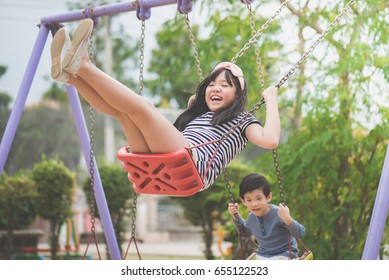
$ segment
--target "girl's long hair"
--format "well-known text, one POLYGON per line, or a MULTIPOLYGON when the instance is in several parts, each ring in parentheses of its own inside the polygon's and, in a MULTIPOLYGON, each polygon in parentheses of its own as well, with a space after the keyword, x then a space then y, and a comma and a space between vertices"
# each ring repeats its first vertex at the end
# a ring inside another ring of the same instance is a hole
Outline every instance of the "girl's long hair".
POLYGON ((211 121, 212 125, 219 125, 224 123, 232 119, 244 111, 247 101, 247 86, 245 81, 245 89, 242 91, 238 78, 233 75, 229 70, 224 68, 220 68, 213 72, 202 81, 197 87, 195 100, 192 103, 184 112, 179 115, 174 124, 174 125, 178 130, 182 131, 185 129, 189 122, 201 115, 209 111, 210 111, 205 101, 205 94, 207 86, 223 71, 225 71, 225 74, 227 82, 230 86, 235 85, 236 89, 236 96, 234 102, 227 108, 215 112, 211 121))

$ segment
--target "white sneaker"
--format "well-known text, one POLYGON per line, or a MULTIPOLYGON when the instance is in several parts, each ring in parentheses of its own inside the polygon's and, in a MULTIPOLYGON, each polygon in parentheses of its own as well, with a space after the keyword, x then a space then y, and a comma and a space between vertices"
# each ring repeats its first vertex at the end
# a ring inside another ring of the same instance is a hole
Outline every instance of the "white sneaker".
POLYGON ((65 28, 60 28, 56 33, 53 39, 51 46, 51 61, 52 59, 51 74, 52 78, 57 81, 63 83, 68 84, 69 74, 62 69, 61 60, 62 53, 66 53, 70 45, 70 38, 68 33, 65 28))
POLYGON ((71 45, 66 53, 62 62, 63 69, 67 72, 71 74, 76 75, 78 71, 81 64, 82 58, 88 47, 90 42, 90 39, 94 24, 93 19, 87 18, 80 23, 75 31, 72 41, 71 45))

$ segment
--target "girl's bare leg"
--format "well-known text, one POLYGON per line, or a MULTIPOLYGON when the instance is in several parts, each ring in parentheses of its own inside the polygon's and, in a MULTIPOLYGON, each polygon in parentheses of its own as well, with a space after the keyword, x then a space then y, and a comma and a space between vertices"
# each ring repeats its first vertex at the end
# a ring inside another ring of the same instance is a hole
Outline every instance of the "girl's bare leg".
MULTIPOLYGON (((148 101, 108 75, 93 65, 87 56, 84 56, 83 61, 76 75, 89 85, 97 94, 95 98, 100 97, 114 109, 123 114, 137 127, 143 136, 145 141, 151 152, 156 153, 162 153, 175 151, 183 147, 188 147, 189 143, 175 127, 148 101)), ((122 125, 127 137, 130 139, 133 132, 132 125, 122 125)))
POLYGON ((147 144, 143 135, 136 125, 128 117, 128 116, 110 106, 107 102, 98 95, 98 93, 80 78, 76 78, 71 75, 69 77, 69 81, 88 102, 88 103, 98 111, 111 116, 115 117, 119 122, 123 129, 129 145, 130 145, 132 152, 145 153, 151 152, 147 144))

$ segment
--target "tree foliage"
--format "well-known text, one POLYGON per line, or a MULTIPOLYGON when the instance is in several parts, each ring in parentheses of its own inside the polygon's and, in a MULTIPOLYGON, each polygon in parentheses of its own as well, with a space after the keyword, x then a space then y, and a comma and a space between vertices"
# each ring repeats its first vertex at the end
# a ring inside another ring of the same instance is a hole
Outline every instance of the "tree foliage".
POLYGON ((63 163, 59 161, 42 159, 41 162, 34 164, 32 171, 32 177, 37 187, 38 197, 37 212, 42 218, 48 220, 50 225, 50 238, 51 258, 56 259, 57 258, 59 235, 61 227, 72 215, 72 207, 75 188, 75 176, 63 163))
MULTIPOLYGON (((131 199, 133 195, 133 190, 131 185, 127 178, 127 174, 120 166, 114 165, 103 165, 99 167, 99 172, 102 183, 104 187, 104 192, 110 213, 118 244, 123 244, 126 238, 125 234, 128 230, 128 227, 130 212, 132 205, 131 199)), ((87 195, 87 199, 91 209, 95 209, 95 217, 99 219, 100 215, 97 211, 97 205, 93 194, 90 178, 86 178, 83 184, 84 193, 87 195)), ((123 252, 121 246, 119 246, 120 252, 123 252)))
POLYGON ((6 259, 11 259, 12 252, 14 254, 13 243, 13 231, 19 229, 25 229, 33 222, 37 214, 36 207, 37 191, 35 183, 31 179, 24 175, 18 175, 13 177, 9 177, 4 173, 0 178, 0 230, 4 230, 7 232, 5 240, 5 254, 6 259))
MULTIPOLYGON (((317 259, 357 259, 361 257, 369 224, 388 140, 388 106, 379 102, 381 93, 386 91, 388 78, 385 68, 375 61, 386 60, 381 51, 385 47, 388 30, 382 27, 388 7, 383 3, 377 6, 371 2, 355 3, 343 21, 326 37, 318 51, 308 58, 304 65, 306 71, 297 73, 296 79, 291 78, 288 84, 287 94, 291 96, 289 103, 290 108, 287 112, 292 126, 288 128, 290 133, 287 142, 279 148, 281 167, 287 192, 288 204, 307 228, 306 242, 312 249, 317 259), (372 114, 378 118, 372 119, 372 114)), ((299 36, 299 44, 308 47, 334 18, 343 6, 343 2, 338 4, 306 6, 302 3, 288 6, 295 19, 299 30, 303 32, 313 32, 312 36, 299 36)), ((303 49, 295 49, 302 55, 303 49)))

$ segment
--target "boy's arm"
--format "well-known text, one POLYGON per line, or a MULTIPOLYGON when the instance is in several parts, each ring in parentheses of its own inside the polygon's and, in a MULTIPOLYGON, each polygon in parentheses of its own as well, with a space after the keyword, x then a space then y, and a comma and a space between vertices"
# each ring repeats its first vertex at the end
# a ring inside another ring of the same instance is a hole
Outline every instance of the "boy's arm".
POLYGON ((251 231, 247 226, 245 220, 239 215, 235 217, 234 216, 233 221, 235 226, 237 230, 241 235, 243 237, 250 237, 252 236, 252 232, 251 231))
POLYGON ((240 216, 238 209, 238 205, 237 203, 233 204, 234 203, 229 203, 228 208, 229 213, 232 215, 234 224, 236 228, 241 235, 245 237, 250 237, 252 234, 250 230, 246 225, 246 223, 244 219, 240 216))
POLYGON ((303 237, 305 233, 305 227, 295 220, 294 220, 290 214, 290 210, 287 206, 280 203, 279 206, 278 214, 280 218, 284 221, 285 225, 289 228, 291 235, 299 239, 303 237))

